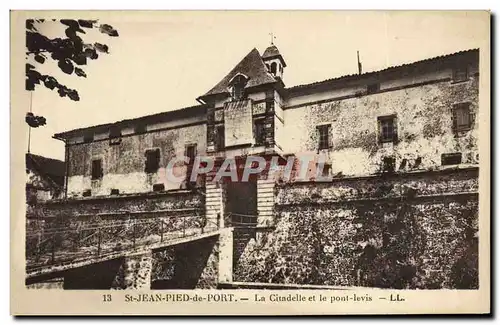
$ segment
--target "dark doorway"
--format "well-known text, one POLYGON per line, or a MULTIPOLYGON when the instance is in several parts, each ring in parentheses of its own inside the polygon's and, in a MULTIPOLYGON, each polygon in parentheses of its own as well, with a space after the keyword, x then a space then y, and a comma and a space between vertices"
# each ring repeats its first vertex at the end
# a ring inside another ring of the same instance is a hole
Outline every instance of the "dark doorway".
POLYGON ((250 178, 248 182, 227 182, 225 185, 225 214, 226 218, 225 222, 237 227, 251 227, 257 225, 257 180, 254 178, 250 178))

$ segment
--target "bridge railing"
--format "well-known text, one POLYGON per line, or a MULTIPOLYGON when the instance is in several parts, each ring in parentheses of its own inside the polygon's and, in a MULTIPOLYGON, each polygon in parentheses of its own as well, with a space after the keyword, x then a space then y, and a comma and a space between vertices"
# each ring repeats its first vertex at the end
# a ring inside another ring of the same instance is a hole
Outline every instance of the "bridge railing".
POLYGON ((193 236, 218 229, 218 221, 207 220, 205 216, 188 213, 166 216, 143 217, 146 213, 139 217, 124 216, 121 220, 96 217, 91 220, 76 222, 70 222, 64 225, 53 226, 51 221, 35 229, 28 230, 26 235, 26 249, 27 269, 32 270, 51 265, 64 264, 91 258, 102 257, 136 249, 184 237, 193 236))

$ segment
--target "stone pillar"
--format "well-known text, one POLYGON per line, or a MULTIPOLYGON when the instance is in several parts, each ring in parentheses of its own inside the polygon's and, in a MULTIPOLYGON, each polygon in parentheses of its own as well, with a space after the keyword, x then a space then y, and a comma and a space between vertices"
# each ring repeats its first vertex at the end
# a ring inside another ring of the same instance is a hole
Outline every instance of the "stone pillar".
POLYGON ((257 225, 261 227, 266 227, 274 225, 274 203, 275 205, 274 191, 275 181, 273 177, 266 177, 258 180, 257 185, 257 204, 258 214, 257 225))
POLYGON ((123 262, 119 271, 112 285, 112 289, 145 289, 150 290, 151 286, 151 274, 153 261, 152 252, 138 255, 127 256, 123 258, 123 262))
POLYGON ((221 230, 219 237, 219 260, 218 283, 227 283, 233 281, 233 228, 225 228, 221 230))
POLYGON ((206 186, 206 202, 205 200, 206 208, 206 219, 207 217, 206 231, 214 230, 220 227, 220 220, 223 220, 223 215, 221 214, 222 208, 221 197, 222 199, 222 191, 221 186, 211 181, 207 181, 206 186))

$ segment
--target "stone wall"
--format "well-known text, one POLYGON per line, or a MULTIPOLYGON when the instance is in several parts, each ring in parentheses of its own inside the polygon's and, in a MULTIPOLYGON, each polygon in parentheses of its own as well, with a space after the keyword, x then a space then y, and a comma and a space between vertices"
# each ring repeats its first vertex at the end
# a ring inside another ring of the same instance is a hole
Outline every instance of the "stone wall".
MULTIPOLYGON (((182 188, 186 184, 182 181, 167 180, 167 166, 173 157, 184 155, 186 145, 197 144, 197 154, 204 154, 206 150, 206 124, 200 124, 196 125, 133 135, 123 136, 120 143, 112 145, 108 139, 89 143, 73 144, 68 147, 68 178, 67 193, 69 197, 82 196, 83 192, 90 189, 92 196, 101 195, 109 195, 112 189, 117 189, 122 193, 133 193, 152 192, 154 184, 164 184, 166 190, 182 188), (160 149, 159 170, 154 173, 145 173, 145 152, 149 149, 160 149), (102 159, 103 179, 91 180, 92 159, 102 159)), ((183 163, 177 163, 172 173, 178 177, 185 175, 187 169, 183 163)))
POLYGON ((278 187, 275 224, 274 231, 263 233, 257 241, 253 240, 247 245, 235 268, 235 281, 330 285, 337 286, 364 286, 368 287, 432 289, 439 288, 458 288, 469 289, 478 287, 478 269, 477 234, 478 226, 477 169, 464 171, 458 170, 447 173, 423 173, 412 177, 408 175, 390 178, 355 179, 329 183, 299 183, 278 187))
POLYGON ((461 152, 463 164, 478 164, 478 151, 477 144, 479 120, 476 118, 472 125, 472 129, 457 136, 452 128, 452 110, 455 103, 470 102, 471 113, 476 115, 479 109, 478 96, 479 75, 475 75, 468 81, 454 84, 449 78, 433 81, 431 75, 424 81, 429 83, 406 88, 383 91, 374 94, 335 99, 322 99, 323 92, 309 95, 308 102, 284 110, 284 124, 281 133, 288 135, 280 138, 280 145, 285 153, 301 154, 310 153, 327 155, 326 161, 331 164, 331 175, 341 174, 351 176, 360 176, 372 174, 380 171, 383 157, 392 156, 396 159, 395 164, 396 168, 405 171, 421 168, 427 170, 441 166, 441 154, 461 152), (378 143, 378 117, 396 114, 397 119, 398 139, 396 143, 378 143), (318 150, 318 137, 316 126, 321 124, 331 124, 330 133, 330 148, 326 150, 318 150), (323 100, 316 102, 316 97, 323 100))

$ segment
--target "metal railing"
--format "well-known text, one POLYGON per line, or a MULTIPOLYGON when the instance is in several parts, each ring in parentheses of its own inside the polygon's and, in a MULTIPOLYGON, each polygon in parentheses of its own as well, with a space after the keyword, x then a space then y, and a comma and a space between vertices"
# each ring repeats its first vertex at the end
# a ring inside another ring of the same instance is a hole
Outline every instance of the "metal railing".
POLYGON ((151 245, 159 244, 170 240, 199 235, 208 232, 217 230, 219 226, 218 220, 207 220, 205 215, 196 215, 192 213, 186 213, 168 216, 140 217, 120 216, 120 220, 115 219, 109 220, 96 217, 91 220, 80 220, 74 221, 75 217, 63 219, 67 224, 53 225, 54 221, 47 221, 37 229, 28 229, 26 236, 26 250, 27 270, 34 270, 48 266, 68 263, 87 259, 103 257, 133 250, 151 245))
POLYGON ((227 219, 228 219, 231 226, 236 227, 256 227, 257 225, 257 221, 258 215, 242 214, 241 213, 229 212, 227 215, 227 219))

